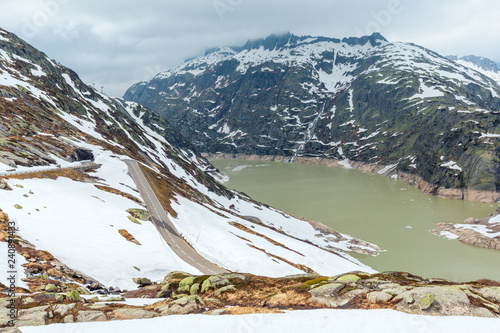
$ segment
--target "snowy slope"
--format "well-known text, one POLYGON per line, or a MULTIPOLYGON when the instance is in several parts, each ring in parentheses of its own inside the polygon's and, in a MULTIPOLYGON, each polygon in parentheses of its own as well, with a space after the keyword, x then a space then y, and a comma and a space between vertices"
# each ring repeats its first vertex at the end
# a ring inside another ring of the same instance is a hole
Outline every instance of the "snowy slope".
POLYGON ((496 332, 500 324, 500 319, 469 317, 439 317, 412 315, 390 310, 311 310, 307 311, 288 311, 282 314, 263 314, 222 316, 190 315, 184 316, 180 315, 149 319, 125 321, 116 321, 101 323, 56 324, 47 326, 19 328, 23 333, 80 332, 87 332, 91 331, 95 333, 117 331, 125 333, 146 332, 164 332, 167 326, 171 331, 194 332, 259 332, 263 333, 288 332, 294 332, 307 330, 317 332, 333 332, 346 333, 350 332, 369 333, 414 333, 423 332, 430 333, 453 332, 459 333, 480 332, 496 332))
MULTIPOLYGON (((82 181, 61 177, 57 179, 6 179, 13 191, 0 190, 0 208, 19 224, 19 235, 39 248, 49 252, 70 267, 81 271, 105 285, 129 289, 133 287, 132 278, 144 276, 156 281, 172 270, 197 271, 180 260, 162 240, 151 223, 134 224, 128 219, 126 209, 144 207, 130 198, 139 196, 123 160, 135 159, 150 167, 172 184, 171 205, 176 212, 170 216, 178 229, 200 254, 229 270, 274 276, 303 273, 298 267, 305 266, 322 274, 331 275, 354 270, 373 271, 342 252, 354 246, 352 237, 343 235, 337 242, 326 239, 328 235, 319 233, 308 223, 274 210, 225 188, 204 172, 214 169, 208 162, 193 151, 191 146, 165 120, 138 104, 108 97, 81 82, 75 73, 50 59, 14 35, 0 30, 0 117, 4 118, 0 126, 0 170, 54 168, 56 164, 67 166, 92 156, 102 167, 82 181), (118 233, 121 228, 130 233, 141 245, 129 242, 118 233), (263 224, 256 224, 241 217, 247 215, 257 217, 263 224), (243 231, 229 223, 237 223, 258 234, 243 231), (96 185, 115 190, 116 194, 97 189, 96 185)), ((354 245, 361 249, 372 250, 371 244, 354 245)))

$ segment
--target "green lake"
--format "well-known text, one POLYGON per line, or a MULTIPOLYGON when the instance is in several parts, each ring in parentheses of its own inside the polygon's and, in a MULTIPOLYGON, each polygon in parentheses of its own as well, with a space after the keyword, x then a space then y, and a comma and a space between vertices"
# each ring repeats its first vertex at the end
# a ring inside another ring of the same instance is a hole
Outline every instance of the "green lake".
POLYGON ((449 222, 458 223, 470 217, 482 218, 494 212, 499 205, 444 199, 424 194, 410 185, 378 175, 355 170, 313 165, 259 161, 229 160, 211 160, 212 164, 230 177, 225 186, 245 193, 257 200, 289 213, 311 220, 319 221, 338 231, 376 244, 386 250, 375 257, 350 253, 364 263, 379 271, 404 271, 425 277, 444 278, 460 282, 475 280, 485 278, 500 281, 500 251, 478 248, 431 234, 435 224, 439 222, 449 222))

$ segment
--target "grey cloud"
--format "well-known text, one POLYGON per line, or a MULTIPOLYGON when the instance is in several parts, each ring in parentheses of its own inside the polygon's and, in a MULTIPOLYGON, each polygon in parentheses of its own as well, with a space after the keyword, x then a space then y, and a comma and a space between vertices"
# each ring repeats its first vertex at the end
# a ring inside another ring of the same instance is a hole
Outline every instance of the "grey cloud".
POLYGON ((218 46, 239 45, 247 40, 264 37, 272 33, 289 31, 297 34, 339 37, 358 35, 379 31, 390 40, 415 42, 443 54, 474 54, 486 56, 500 63, 500 37, 497 32, 500 28, 500 5, 497 0, 442 0, 438 2, 429 0, 358 0, 354 1, 294 0, 214 0, 166 1, 155 0, 108 2, 92 0, 85 1, 69 0, 21 0, 2 3, 0 18, 3 28, 18 34, 56 60, 78 72, 84 81, 105 87, 105 91, 111 95, 121 96, 127 87, 133 83, 151 78, 157 72, 179 64, 185 59, 202 54, 206 49, 218 46))

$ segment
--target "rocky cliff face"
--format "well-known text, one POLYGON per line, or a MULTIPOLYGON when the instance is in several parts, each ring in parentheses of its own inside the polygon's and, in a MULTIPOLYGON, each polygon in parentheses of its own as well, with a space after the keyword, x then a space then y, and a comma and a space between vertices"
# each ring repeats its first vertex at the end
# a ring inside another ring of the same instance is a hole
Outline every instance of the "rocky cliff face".
POLYGON ((216 49, 157 76, 149 82, 141 82, 131 87, 123 97, 144 104, 164 116, 201 151, 213 153, 272 155, 319 158, 342 159, 387 166, 392 170, 418 175, 436 187, 490 191, 500 191, 500 153, 499 136, 500 86, 491 78, 417 45, 406 43, 390 43, 377 33, 369 37, 337 39, 318 37, 302 37, 288 34, 251 42, 241 47, 216 49))

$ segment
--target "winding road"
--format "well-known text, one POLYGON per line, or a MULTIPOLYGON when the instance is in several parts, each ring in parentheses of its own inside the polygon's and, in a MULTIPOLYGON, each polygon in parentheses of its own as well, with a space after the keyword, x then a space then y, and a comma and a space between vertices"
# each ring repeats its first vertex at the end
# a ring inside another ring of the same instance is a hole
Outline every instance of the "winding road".
POLYGON ((190 265, 196 268, 204 274, 213 274, 228 273, 228 271, 218 266, 207 260, 195 251, 180 235, 168 217, 163 207, 146 178, 137 161, 131 160, 125 161, 129 169, 131 175, 147 207, 147 209, 152 218, 152 221, 163 238, 177 256, 190 265))

